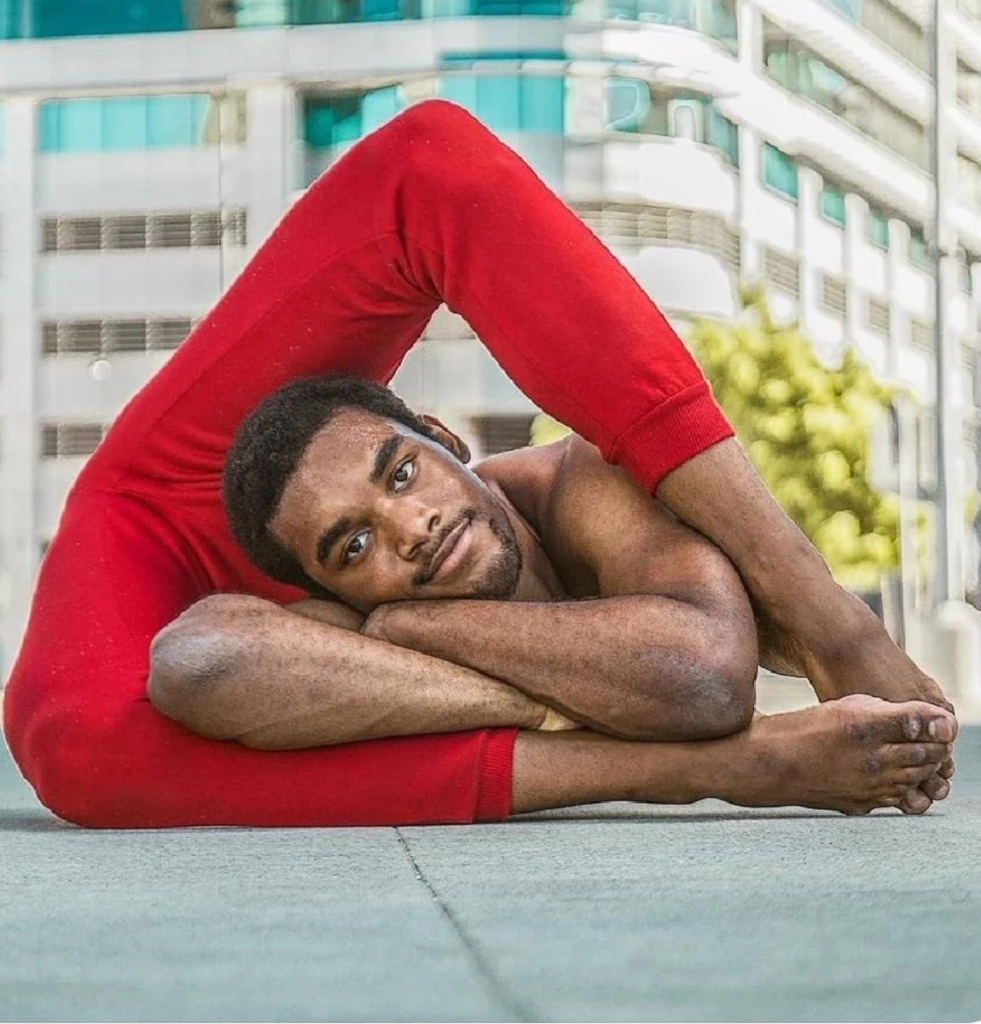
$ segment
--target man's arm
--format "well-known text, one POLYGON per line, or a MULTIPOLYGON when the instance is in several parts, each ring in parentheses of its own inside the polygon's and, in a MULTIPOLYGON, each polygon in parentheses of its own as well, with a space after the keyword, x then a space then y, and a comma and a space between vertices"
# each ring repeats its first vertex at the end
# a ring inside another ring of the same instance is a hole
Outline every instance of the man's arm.
POLYGON ((546 708, 505 683, 467 668, 376 640, 356 632, 363 617, 340 603, 318 601, 300 602, 295 611, 249 595, 218 594, 198 602, 156 636, 151 649, 151 669, 148 688, 151 701, 161 711, 203 737, 236 740, 259 749, 295 749, 391 736, 446 732, 491 727, 554 728, 562 723, 546 720, 546 708))
POLYGON ((753 711, 757 654, 752 610, 737 573, 722 553, 704 538, 675 520, 621 470, 605 463, 596 448, 575 437, 570 439, 564 462, 553 483, 549 551, 565 563, 573 562, 596 577, 598 596, 596 600, 542 603, 465 600, 395 602, 374 611, 365 628, 370 635, 483 672, 512 684, 536 700, 558 708, 595 729, 631 739, 668 740, 707 738, 731 733, 747 725, 753 711))

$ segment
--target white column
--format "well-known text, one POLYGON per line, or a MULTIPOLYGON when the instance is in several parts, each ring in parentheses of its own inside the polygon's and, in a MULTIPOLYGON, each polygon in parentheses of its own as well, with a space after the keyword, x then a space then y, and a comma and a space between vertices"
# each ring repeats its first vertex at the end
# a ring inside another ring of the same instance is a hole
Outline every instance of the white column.
POLYGON ((869 213, 868 202, 854 193, 847 193, 845 197, 846 215, 843 261, 844 275, 848 288, 847 311, 845 321, 845 345, 855 348, 858 333, 862 329, 866 300, 864 290, 860 288, 861 277, 859 266, 863 247, 868 244, 865 237, 869 213))
POLYGON ((253 250, 269 233, 281 217, 296 192, 303 187, 300 170, 302 147, 298 132, 296 94, 290 84, 276 78, 250 84, 248 91, 248 134, 245 157, 246 162, 249 248, 253 250))
POLYGON ((889 250, 887 257, 886 287, 890 314, 890 333, 887 350, 887 373, 890 379, 899 379, 899 353, 910 344, 910 325, 909 316, 905 309, 900 291, 901 272, 906 263, 910 237, 910 228, 903 220, 891 219, 889 223, 889 250))
POLYGON ((2 453, 0 459, 0 639, 2 643, 0 678, 6 681, 26 624, 39 557, 35 523, 40 428, 35 418, 36 392, 35 375, 39 349, 35 321, 35 281, 40 233, 37 226, 35 169, 36 103, 32 97, 10 97, 4 101, 4 140, 5 186, 0 198, 5 253, 0 281, 0 314, 3 330, 3 343, 0 347, 0 424, 2 428, 2 453))
POLYGON ((798 315, 801 326, 805 329, 814 322, 814 316, 819 306, 819 287, 818 274, 811 265, 808 256, 813 250, 811 239, 818 216, 818 208, 822 186, 821 176, 814 170, 801 166, 798 171, 797 236, 797 250, 799 262, 799 273, 800 289, 798 301, 798 315))

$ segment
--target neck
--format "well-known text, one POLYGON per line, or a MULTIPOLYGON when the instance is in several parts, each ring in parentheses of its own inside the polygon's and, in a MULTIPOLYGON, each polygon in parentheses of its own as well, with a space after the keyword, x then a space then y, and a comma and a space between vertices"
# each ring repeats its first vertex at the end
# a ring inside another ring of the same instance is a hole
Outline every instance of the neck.
POLYGON ((497 483, 491 481, 488 485, 502 504, 513 530, 522 555, 522 566, 517 587, 511 600, 522 601, 549 601, 564 596, 566 592, 553 568, 536 530, 514 505, 497 483))

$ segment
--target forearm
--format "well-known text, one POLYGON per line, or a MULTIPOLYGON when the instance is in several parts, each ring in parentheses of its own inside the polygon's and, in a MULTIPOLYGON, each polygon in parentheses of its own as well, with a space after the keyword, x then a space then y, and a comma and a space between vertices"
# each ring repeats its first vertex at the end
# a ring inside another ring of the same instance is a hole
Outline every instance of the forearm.
POLYGON ((504 682, 468 668, 373 639, 244 595, 220 595, 231 599, 212 614, 188 614, 158 636, 151 655, 150 697, 159 709, 201 735, 238 741, 261 749, 295 749, 391 736, 447 732, 497 726, 538 727, 546 709, 504 682))
MULTIPOLYGON (((625 738, 678 739, 713 733, 711 715, 705 715, 710 690, 730 692, 724 664, 729 645, 717 641, 718 623, 694 605, 653 595, 632 595, 575 602, 516 602, 468 600, 398 602, 386 607, 380 631, 391 642, 475 669, 511 684, 535 700, 557 708, 592 728, 625 738)), ((755 675, 755 650, 740 657, 747 665, 732 665, 732 678, 755 675)), ((732 730, 721 727, 714 734, 732 730)))
POLYGON ((774 499, 736 440, 729 437, 702 452, 666 475, 655 494, 681 519, 712 540, 737 568, 746 588, 760 609, 777 625, 801 635, 827 636, 829 631, 840 627, 844 619, 866 618, 860 601, 849 600, 848 595, 836 584, 823 557, 774 499))

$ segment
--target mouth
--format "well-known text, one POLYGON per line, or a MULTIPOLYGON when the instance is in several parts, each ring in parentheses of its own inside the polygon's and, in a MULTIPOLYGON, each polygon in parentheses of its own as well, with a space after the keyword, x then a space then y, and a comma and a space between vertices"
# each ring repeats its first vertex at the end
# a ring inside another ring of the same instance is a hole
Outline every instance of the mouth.
POLYGON ((463 558, 470 546, 470 539, 469 532, 470 520, 466 518, 443 539, 435 553, 429 567, 426 578, 427 582, 450 575, 463 558))

